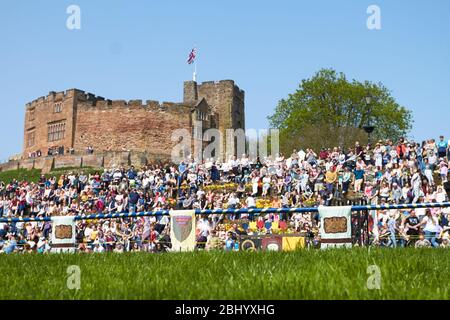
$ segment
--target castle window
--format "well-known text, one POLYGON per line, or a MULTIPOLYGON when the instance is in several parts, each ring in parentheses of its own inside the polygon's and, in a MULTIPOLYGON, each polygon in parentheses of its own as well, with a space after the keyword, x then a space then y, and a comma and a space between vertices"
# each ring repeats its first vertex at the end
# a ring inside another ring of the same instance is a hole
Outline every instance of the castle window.
POLYGON ((35 109, 31 109, 29 110, 28 119, 30 122, 35 120, 35 109))
POLYGON ((207 114, 205 112, 199 111, 197 113, 197 119, 200 120, 207 120, 207 114))
POLYGON ((27 143, 27 147, 31 147, 35 145, 35 131, 32 131, 27 133, 27 140, 26 145, 27 143))
POLYGON ((54 123, 48 124, 48 142, 51 142, 60 140, 64 139, 65 135, 65 129, 66 123, 64 122, 57 122, 59 123, 54 123))
POLYGON ((62 102, 58 102, 54 103, 54 113, 58 113, 62 112, 62 102))

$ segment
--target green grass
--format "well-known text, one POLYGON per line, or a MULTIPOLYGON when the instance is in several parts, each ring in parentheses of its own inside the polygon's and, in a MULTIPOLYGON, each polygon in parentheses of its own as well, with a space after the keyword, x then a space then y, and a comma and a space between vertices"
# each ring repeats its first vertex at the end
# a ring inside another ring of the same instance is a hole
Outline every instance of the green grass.
POLYGON ((115 254, 95 254, 7 255, 0 255, 0 299, 267 299, 271 300, 284 299, 448 299, 450 295, 449 285, 450 273, 450 251, 442 249, 373 249, 355 248, 351 250, 306 250, 294 252, 207 252, 152 254, 145 253, 115 254), (71 265, 78 265, 81 270, 81 290, 71 290, 67 288, 67 268, 71 265), (369 275, 366 268, 371 265, 377 265, 381 272, 381 290, 369 290, 366 285, 369 275))
POLYGON ((39 179, 41 174, 41 170, 39 169, 33 169, 29 170, 25 169, 17 169, 19 170, 0 171, 0 181, 3 181, 4 183, 8 183, 12 181, 14 179, 18 179, 16 180, 21 181, 25 180, 28 181, 37 182, 39 179))
MULTIPOLYGON (((32 169, 30 170, 21 168, 23 169, 12 170, 6 171, 0 171, 0 181, 7 183, 11 182, 14 179, 21 181, 25 180, 27 181, 36 182, 40 179, 41 173, 41 169, 32 169)), ((53 170, 49 173, 45 174, 46 179, 54 176, 58 178, 63 174, 67 174, 70 172, 81 173, 83 170, 84 174, 93 174, 96 172, 102 173, 103 169, 88 167, 79 168, 79 167, 70 167, 66 168, 61 168, 53 170)))

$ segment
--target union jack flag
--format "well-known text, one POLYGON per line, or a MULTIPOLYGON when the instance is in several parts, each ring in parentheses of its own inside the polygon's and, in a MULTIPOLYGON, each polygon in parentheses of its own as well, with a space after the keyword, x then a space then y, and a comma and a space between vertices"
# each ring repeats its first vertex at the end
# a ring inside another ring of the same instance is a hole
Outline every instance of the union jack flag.
POLYGON ((192 64, 194 61, 196 57, 197 52, 196 49, 197 48, 193 48, 189 55, 189 57, 187 62, 188 64, 192 64))

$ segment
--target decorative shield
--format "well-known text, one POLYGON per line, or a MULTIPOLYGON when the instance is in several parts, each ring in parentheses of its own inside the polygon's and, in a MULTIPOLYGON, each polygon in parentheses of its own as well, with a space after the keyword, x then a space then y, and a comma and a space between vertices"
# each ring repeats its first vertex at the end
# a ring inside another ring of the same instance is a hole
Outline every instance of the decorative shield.
POLYGON ((245 251, 257 251, 261 249, 261 240, 259 237, 251 236, 243 236, 245 237, 240 237, 240 250, 245 251))
POLYGON ((241 243, 241 250, 246 251, 255 251, 257 250, 255 244, 252 240, 248 239, 241 243))
POLYGON ((177 241, 182 242, 188 238, 192 230, 192 216, 175 216, 171 218, 174 219, 173 226, 173 232, 177 240, 177 241))
POLYGON ((70 225, 57 225, 55 228, 55 238, 58 239, 71 239, 72 237, 72 226, 70 225))
POLYGON ((278 236, 267 236, 262 239, 262 249, 268 251, 281 251, 282 247, 282 237, 278 236))
POLYGON ((329 234, 338 233, 346 233, 347 231, 347 218, 343 217, 333 217, 329 218, 325 218, 324 221, 324 229, 326 233, 331 233, 329 234))

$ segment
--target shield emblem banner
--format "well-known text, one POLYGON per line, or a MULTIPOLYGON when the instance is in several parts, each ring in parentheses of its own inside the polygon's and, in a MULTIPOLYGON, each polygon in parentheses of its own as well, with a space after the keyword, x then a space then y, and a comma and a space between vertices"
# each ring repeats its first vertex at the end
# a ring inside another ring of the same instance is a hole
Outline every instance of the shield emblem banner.
POLYGON ((320 218, 320 225, 321 247, 322 249, 338 247, 352 247, 351 232, 351 206, 331 207, 320 206, 318 209, 320 218))
POLYGON ((173 224, 174 230, 174 234, 177 240, 177 241, 182 242, 186 240, 189 236, 191 232, 192 228, 192 216, 175 216, 173 219, 175 220, 173 224))
POLYGON ((172 246, 172 251, 176 252, 179 251, 194 251, 196 243, 195 233, 196 223, 195 210, 181 210, 177 211, 170 211, 170 225, 171 227, 170 234, 172 246))
POLYGON ((52 252, 75 252, 76 245, 75 240, 75 225, 74 216, 51 216, 52 224, 51 251, 52 252))

